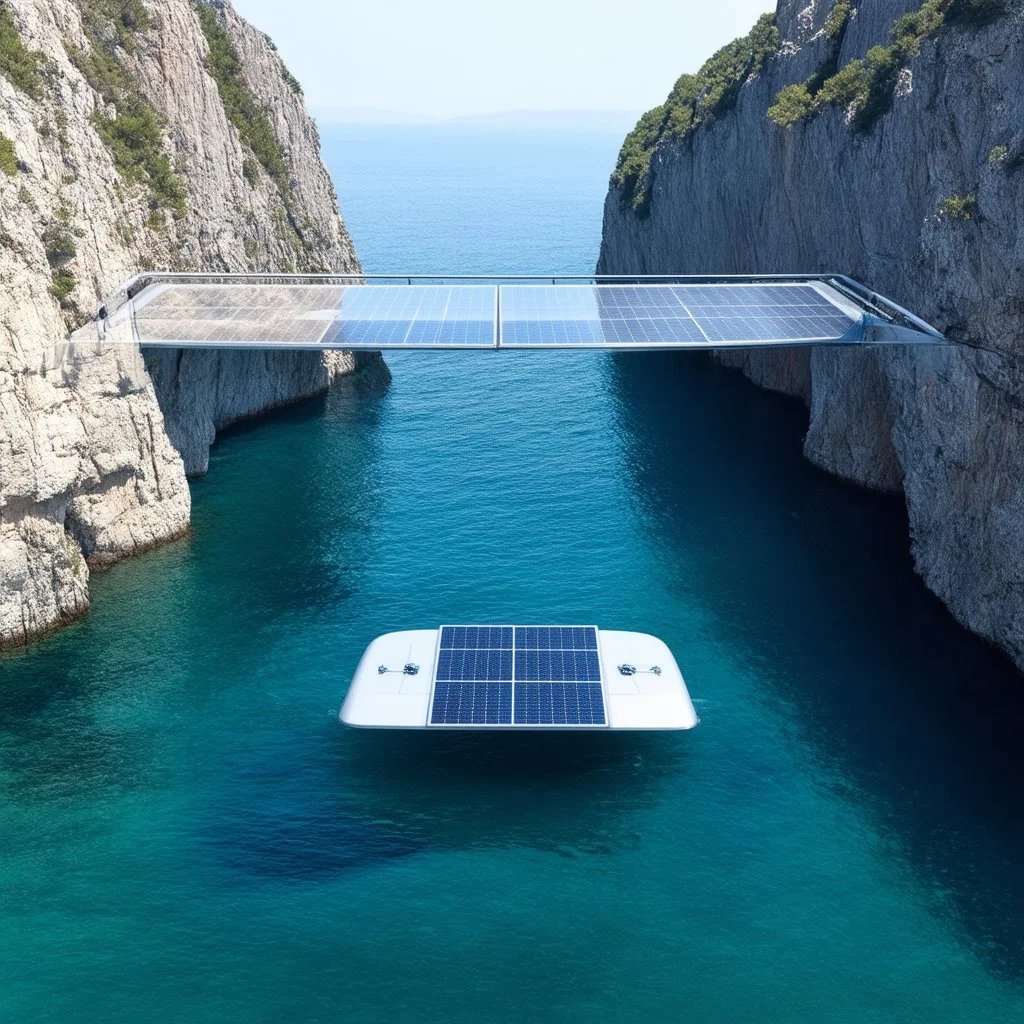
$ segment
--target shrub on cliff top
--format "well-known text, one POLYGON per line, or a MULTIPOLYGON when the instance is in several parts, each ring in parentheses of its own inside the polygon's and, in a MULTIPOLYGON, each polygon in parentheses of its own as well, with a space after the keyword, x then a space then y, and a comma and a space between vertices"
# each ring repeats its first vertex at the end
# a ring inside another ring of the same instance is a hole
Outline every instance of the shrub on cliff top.
POLYGON ((815 100, 820 104, 829 103, 844 107, 856 101, 863 102, 867 97, 870 86, 870 77, 863 61, 855 59, 851 61, 841 70, 823 82, 815 100))
POLYGON ((164 150, 163 120, 143 98, 136 85, 128 76, 115 57, 98 40, 90 39, 92 50, 87 54, 69 45, 66 48, 70 58, 105 104, 112 104, 117 112, 111 119, 98 107, 92 118, 98 135, 110 151, 116 168, 125 180, 143 185, 149 192, 151 208, 165 206, 180 214, 184 212, 186 195, 184 185, 174 171, 164 150))
POLYGON ((890 32, 890 37, 896 60, 906 60, 919 54, 922 41, 938 33, 944 23, 946 10, 950 5, 951 0, 925 0, 921 7, 905 14, 896 20, 890 32))
POLYGON ((782 127, 789 127, 809 115, 814 105, 814 100, 806 84, 793 84, 782 89, 777 96, 775 104, 768 109, 767 114, 770 119, 782 127))
POLYGON ((0 132, 0 169, 7 175, 12 177, 16 175, 18 168, 18 161, 15 147, 13 141, 0 132))
POLYGON ((135 45, 134 32, 147 30, 151 24, 149 13, 141 0, 75 0, 82 12, 84 25, 89 32, 104 38, 112 31, 117 43, 128 52, 134 52, 135 45))
POLYGON ((619 190, 621 203, 643 217, 649 212, 651 156, 660 142, 667 137, 684 137, 703 123, 711 121, 735 106, 742 86, 762 69, 767 58, 778 50, 781 42, 773 14, 764 14, 747 35, 732 42, 715 53, 695 75, 685 74, 678 79, 665 103, 644 114, 624 141, 610 182, 619 190))
POLYGON ((638 212, 647 210, 649 202, 647 177, 649 172, 651 155, 661 136, 665 112, 665 106, 659 106, 643 114, 633 131, 627 135, 618 157, 617 165, 612 177, 613 182, 621 189, 624 201, 628 198, 638 212))
POLYGON ((766 59, 778 50, 781 42, 780 35, 775 23, 774 14, 766 14, 759 19, 749 34, 728 44, 713 55, 702 67, 696 76, 704 85, 703 91, 695 99, 695 120, 714 115, 735 106, 742 85, 752 76, 760 72, 766 59))
POLYGON ((50 291, 65 312, 76 313, 78 308, 71 299, 71 295, 76 285, 76 279, 68 266, 78 253, 71 222, 70 212, 61 207, 55 212, 54 219, 47 224, 41 236, 44 246, 46 257, 51 269, 51 284, 50 291))
POLYGON ((0 73, 16 87, 34 99, 42 99, 43 81, 40 71, 44 61, 43 54, 29 50, 24 46, 14 22, 12 11, 7 3, 0 0, 0 73))
MULTIPOLYGON (((811 100, 808 104, 798 86, 788 86, 778 93, 775 105, 768 110, 768 116, 778 124, 789 126, 830 104, 854 108, 853 122, 858 129, 866 131, 891 107, 900 72, 920 51, 924 41, 937 35, 947 23, 957 22, 975 24, 986 24, 1005 10, 1005 0, 924 0, 920 7, 895 19, 889 34, 889 45, 877 45, 868 50, 863 60, 854 59, 830 76, 819 76, 803 84, 811 100)), ((839 11, 841 3, 837 3, 829 20, 839 11)))
POLYGON ((280 68, 282 77, 285 82, 299 98, 303 97, 303 90, 301 84, 282 61, 280 68))
POLYGON ((253 153, 269 174, 276 180, 283 191, 287 189, 287 170, 283 150, 274 132, 267 112, 259 103, 243 80, 241 60, 216 12, 208 6, 198 4, 196 11, 209 48, 208 69, 215 81, 227 116, 236 129, 241 140, 253 153))
POLYGON ((853 9, 852 3, 848 0, 837 0, 823 26, 823 30, 828 38, 835 40, 841 36, 848 22, 853 9))
POLYGON ((955 195, 948 197, 940 206, 940 212, 949 219, 966 221, 972 219, 977 211, 977 198, 975 194, 970 194, 965 196, 955 195))
POLYGON ((903 42, 887 47, 879 45, 869 49, 865 57, 866 87, 863 97, 857 99, 854 122, 860 131, 868 131, 880 117, 891 109, 899 74, 910 55, 919 53, 920 39, 911 45, 907 37, 901 37, 903 42))
POLYGON ((162 121, 150 106, 142 105, 135 114, 119 112, 113 120, 98 116, 94 122, 101 138, 111 151, 117 168, 127 180, 141 182, 149 188, 152 210, 165 205, 180 214, 185 210, 185 189, 180 179, 174 174, 170 161, 163 152, 162 121))
POLYGON ((143 96, 137 83, 125 68, 124 53, 135 48, 133 33, 149 26, 149 14, 139 0, 77 0, 89 46, 88 53, 65 43, 68 56, 106 105, 112 105, 117 113, 111 119, 98 107, 92 119, 98 135, 111 152, 116 168, 125 180, 143 185, 148 190, 151 209, 166 207, 181 215, 186 207, 186 190, 164 151, 163 120, 143 96))

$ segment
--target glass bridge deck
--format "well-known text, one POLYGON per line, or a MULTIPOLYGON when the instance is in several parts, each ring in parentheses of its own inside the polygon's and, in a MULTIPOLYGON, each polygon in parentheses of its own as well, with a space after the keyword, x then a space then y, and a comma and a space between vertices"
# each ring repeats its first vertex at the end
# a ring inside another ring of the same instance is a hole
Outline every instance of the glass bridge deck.
POLYGON ((486 279, 392 278, 283 275, 148 275, 133 279, 101 312, 96 324, 102 341, 166 347, 381 350, 390 349, 604 349, 608 350, 745 348, 820 345, 934 344, 944 342, 942 334, 900 306, 841 275, 740 277, 486 279))

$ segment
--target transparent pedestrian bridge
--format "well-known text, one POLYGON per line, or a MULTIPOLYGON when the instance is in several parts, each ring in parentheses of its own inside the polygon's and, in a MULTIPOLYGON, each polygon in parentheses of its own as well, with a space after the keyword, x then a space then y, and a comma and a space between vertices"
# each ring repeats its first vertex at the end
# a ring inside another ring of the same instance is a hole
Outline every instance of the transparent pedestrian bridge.
POLYGON ((148 274, 131 279, 99 312, 96 323, 99 342, 154 347, 381 350, 392 349, 705 349, 840 345, 942 344, 944 335, 910 312, 843 275, 512 277, 391 277, 328 275, 148 274))

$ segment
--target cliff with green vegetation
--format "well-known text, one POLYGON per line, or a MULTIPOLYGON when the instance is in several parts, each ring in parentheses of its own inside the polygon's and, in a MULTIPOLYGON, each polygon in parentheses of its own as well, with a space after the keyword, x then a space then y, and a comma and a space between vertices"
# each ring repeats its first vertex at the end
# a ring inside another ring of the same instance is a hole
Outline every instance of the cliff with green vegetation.
POLYGON ((1024 4, 1019 0, 781 0, 775 13, 678 83, 666 104, 644 116, 623 146, 606 201, 600 271, 612 273, 846 272, 926 317, 958 344, 944 351, 884 349, 734 353, 719 357, 766 386, 803 397, 811 411, 805 454, 825 469, 867 486, 904 494, 915 564, 923 579, 965 625, 1003 647, 1024 667, 1024 590, 1019 567, 1024 544, 1024 305, 1024 4))
POLYGON ((186 473, 203 472, 215 430, 229 422, 325 390, 334 376, 356 368, 349 354, 290 353, 166 352, 145 358, 129 349, 58 356, 61 341, 91 318, 109 293, 138 270, 357 271, 358 266, 299 86, 267 36, 242 21, 224 0, 0 0, 0 646, 22 643, 87 610, 89 569, 184 534, 189 528, 190 504, 186 473))

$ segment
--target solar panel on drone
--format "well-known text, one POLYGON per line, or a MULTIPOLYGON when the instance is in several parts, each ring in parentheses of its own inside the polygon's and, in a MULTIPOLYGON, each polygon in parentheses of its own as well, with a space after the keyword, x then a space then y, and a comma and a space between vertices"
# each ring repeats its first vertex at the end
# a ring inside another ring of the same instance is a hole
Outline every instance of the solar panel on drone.
POLYGON ((691 284, 507 285, 501 287, 500 346, 509 347, 707 348, 732 344, 798 344, 859 337, 860 313, 826 284, 758 283, 733 282, 720 284, 691 284))
POLYGON ((173 284, 159 284, 139 294, 132 307, 137 340, 143 345, 223 347, 250 346, 367 349, 396 348, 495 348, 497 289, 494 285, 348 285, 326 284, 173 284))
POLYGON ((434 688, 431 706, 430 725, 508 725, 512 723, 513 658, 513 626, 446 626, 442 629, 434 676, 434 688))
POLYGON ((589 626, 441 626, 429 722, 433 725, 448 725, 601 726, 606 725, 596 627, 589 626))
POLYGON ((517 682, 515 688, 514 718, 517 725, 557 725, 602 726, 606 724, 600 683, 523 683, 517 682))
POLYGON ((602 726, 606 724, 596 628, 591 626, 526 626, 515 628, 515 657, 514 724, 535 726, 552 725, 602 726))

